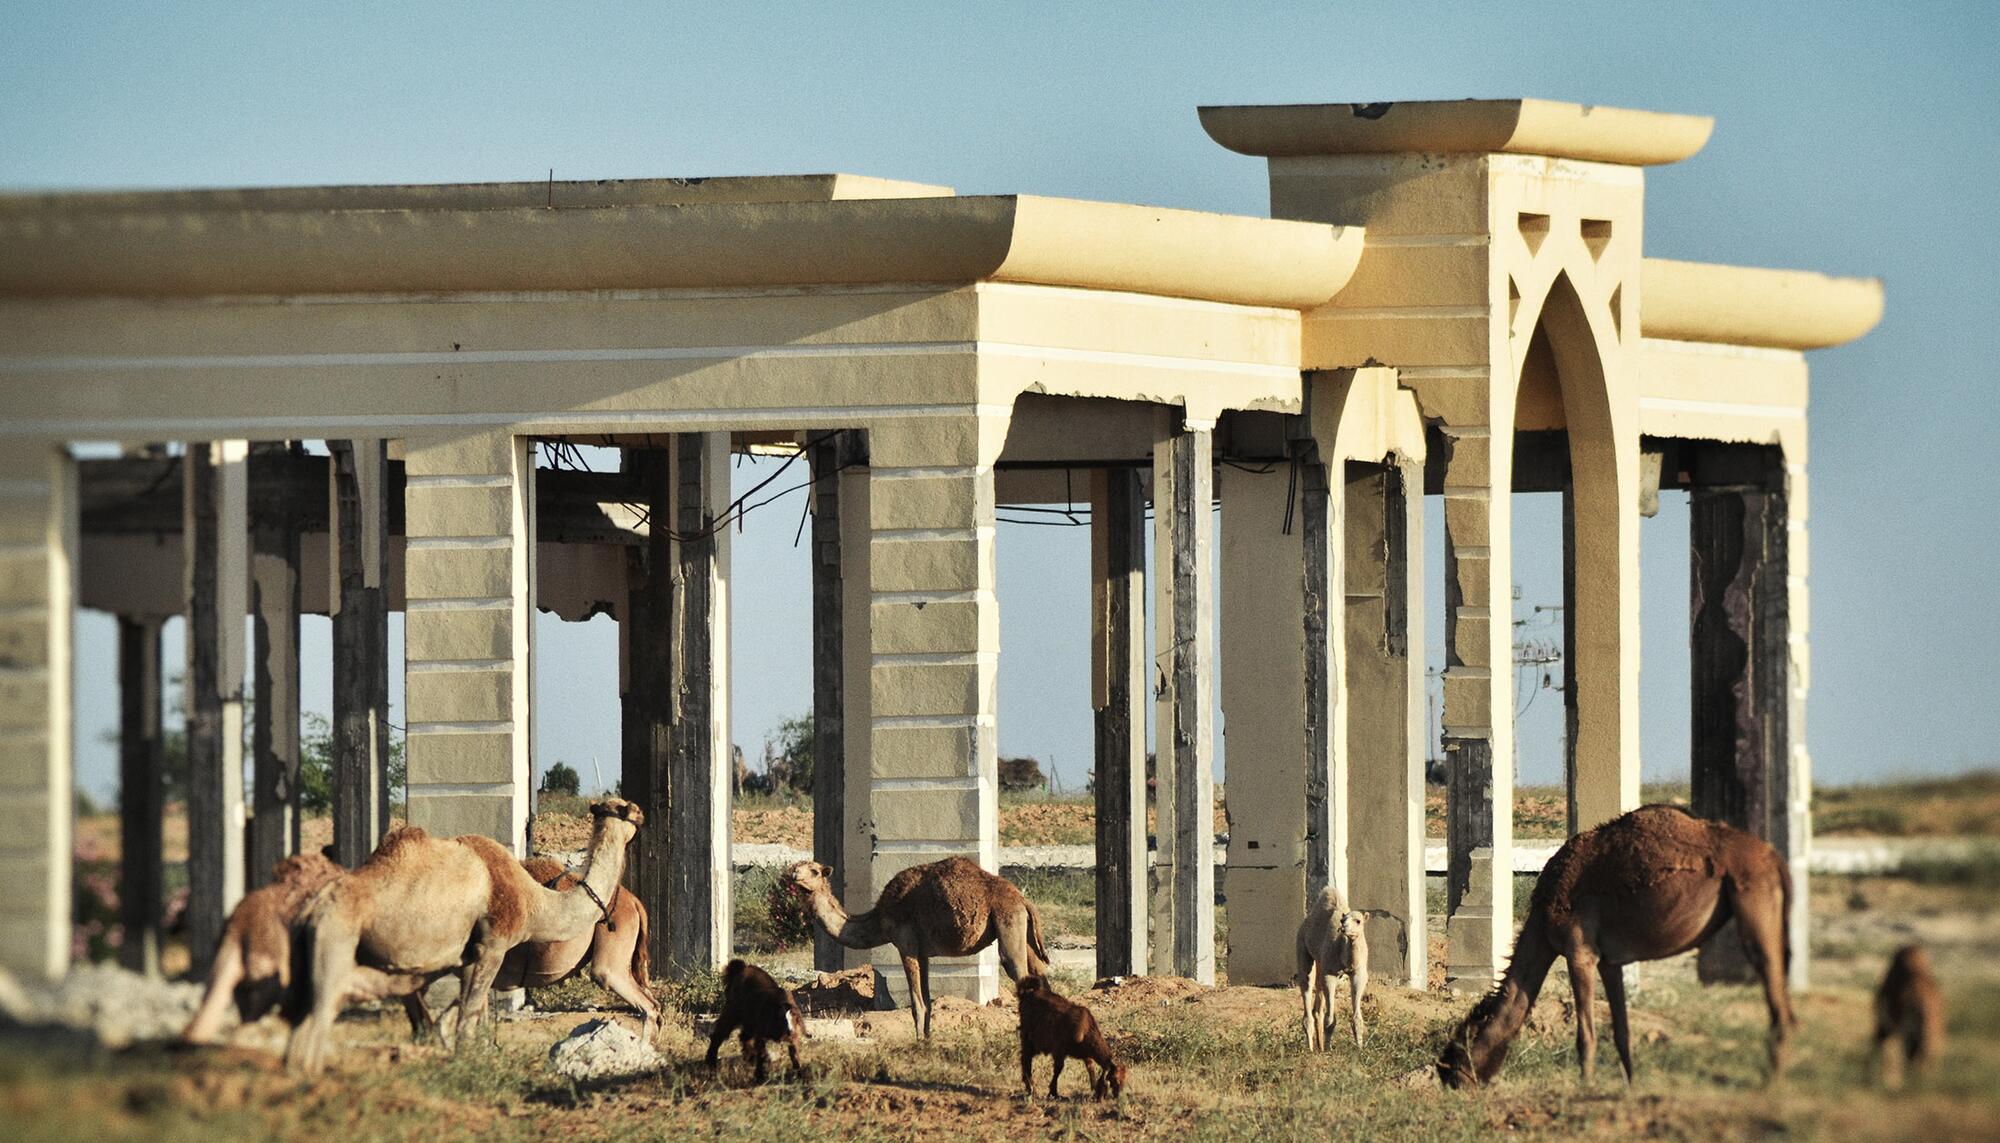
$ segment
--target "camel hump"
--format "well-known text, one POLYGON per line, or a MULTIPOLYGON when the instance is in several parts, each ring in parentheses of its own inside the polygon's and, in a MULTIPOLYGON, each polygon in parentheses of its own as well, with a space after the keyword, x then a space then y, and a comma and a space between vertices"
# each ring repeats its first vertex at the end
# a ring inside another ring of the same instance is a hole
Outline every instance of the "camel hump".
POLYGON ((364 864, 396 860, 412 850, 419 850, 431 841, 430 835, 420 827, 405 825, 386 834, 364 864))

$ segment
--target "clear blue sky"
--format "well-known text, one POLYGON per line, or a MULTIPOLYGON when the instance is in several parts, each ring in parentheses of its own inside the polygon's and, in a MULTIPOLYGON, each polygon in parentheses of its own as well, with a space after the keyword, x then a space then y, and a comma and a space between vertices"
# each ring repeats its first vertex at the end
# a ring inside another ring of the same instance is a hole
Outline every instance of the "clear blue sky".
MULTIPOLYGON (((1691 161, 1649 175, 1648 253, 1884 276, 1890 297, 1883 325, 1857 345, 1812 355, 1812 748, 1819 777, 1832 781, 2000 762, 1982 723, 1993 702, 1984 652, 1997 643, 1994 509, 2000 490, 1988 445, 2000 427, 1996 228, 1986 208, 2000 180, 1999 9, 1988 5, 1543 5, 958 5, 724 4, 385 4, 322 6, 62 3, 10 3, 0 14, 0 187, 35 188, 448 181, 764 173, 841 170, 953 184, 963 192, 1035 192, 1261 215, 1267 206, 1261 164, 1210 144, 1195 122, 1196 104, 1532 95, 1717 116, 1713 142, 1691 161)), ((1088 752, 1082 533, 1018 528, 1002 532, 1003 749, 1055 757, 1074 781, 1088 752)), ((739 590, 737 738, 752 757, 775 718, 807 705, 805 564, 789 548, 795 511, 773 507, 744 534, 739 590)), ((1649 776, 1685 772, 1685 509, 1672 505, 1646 528, 1644 753, 1649 776)), ((542 756, 616 765, 616 723, 608 637, 602 622, 543 633, 542 756)), ((95 741, 116 707, 102 686, 85 686, 80 776, 99 793, 112 786, 110 752, 95 741)), ((1543 695, 1522 725, 1524 777, 1554 777, 1556 704, 1543 695)), ((83 626, 83 679, 108 678, 108 624, 83 626)), ((1553 602, 1560 584, 1549 559, 1521 568, 1524 603, 1553 602)), ((1555 536, 1554 510, 1522 506, 1519 543, 1555 536)), ((310 642, 308 705, 325 705, 324 640, 310 642)))

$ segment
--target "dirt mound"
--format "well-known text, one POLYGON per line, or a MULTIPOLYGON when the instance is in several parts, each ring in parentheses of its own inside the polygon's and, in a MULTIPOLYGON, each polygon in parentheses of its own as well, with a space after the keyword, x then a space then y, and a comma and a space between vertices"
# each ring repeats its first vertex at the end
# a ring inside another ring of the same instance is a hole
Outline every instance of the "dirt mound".
POLYGON ((1163 976, 1110 977, 1093 985, 1088 999, 1093 1003, 1129 1006, 1182 1002, 1213 990, 1187 978, 1163 976))
POLYGON ((866 965, 855 969, 831 973, 819 973, 813 980, 794 989, 793 993, 802 1010, 807 1014, 861 1012, 873 1010, 876 1002, 876 984, 874 970, 866 965))

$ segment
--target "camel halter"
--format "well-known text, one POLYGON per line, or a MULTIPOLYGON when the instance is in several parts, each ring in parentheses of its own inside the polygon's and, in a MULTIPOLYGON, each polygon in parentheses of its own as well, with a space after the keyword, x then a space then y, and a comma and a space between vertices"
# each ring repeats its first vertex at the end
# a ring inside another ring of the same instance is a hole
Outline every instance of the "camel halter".
MULTIPOLYGON (((607 931, 616 932, 617 926, 607 905, 589 885, 587 881, 579 879, 578 885, 600 910, 607 931)), ((563 875, 559 875, 543 886, 553 890, 563 875)), ((565 874, 572 871, 566 869, 565 874)))

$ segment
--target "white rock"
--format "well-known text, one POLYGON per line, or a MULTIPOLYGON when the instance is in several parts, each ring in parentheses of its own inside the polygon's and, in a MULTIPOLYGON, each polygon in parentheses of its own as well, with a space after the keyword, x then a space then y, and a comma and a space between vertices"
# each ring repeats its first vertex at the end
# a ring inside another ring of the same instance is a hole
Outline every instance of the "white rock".
POLYGON ((665 1063, 661 1054, 637 1034, 608 1020, 592 1020, 580 1024, 550 1049, 549 1062, 553 1070, 575 1081, 586 1082, 620 1078, 657 1071, 665 1063))
POLYGON ((202 986, 191 983, 177 983, 149 978, 107 963, 76 965, 64 979, 54 983, 8 979, 0 990, 0 1019, 23 1026, 60 1026, 90 1032, 106 1047, 121 1048, 138 1042, 170 1040, 178 1036, 200 1003, 202 986))

